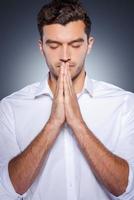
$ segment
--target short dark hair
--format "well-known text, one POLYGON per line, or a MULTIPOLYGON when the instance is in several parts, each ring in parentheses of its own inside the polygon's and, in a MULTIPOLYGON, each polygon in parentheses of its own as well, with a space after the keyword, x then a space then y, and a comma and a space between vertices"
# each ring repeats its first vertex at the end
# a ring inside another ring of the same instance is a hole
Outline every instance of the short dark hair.
POLYGON ((53 0, 49 3, 44 5, 39 12, 37 16, 37 22, 38 28, 40 35, 41 40, 42 40, 43 34, 43 26, 45 25, 58 24, 65 25, 70 22, 75 21, 81 20, 84 22, 85 26, 85 32, 87 35, 87 37, 89 37, 91 30, 91 21, 86 11, 82 5, 79 1, 80 0, 53 0))

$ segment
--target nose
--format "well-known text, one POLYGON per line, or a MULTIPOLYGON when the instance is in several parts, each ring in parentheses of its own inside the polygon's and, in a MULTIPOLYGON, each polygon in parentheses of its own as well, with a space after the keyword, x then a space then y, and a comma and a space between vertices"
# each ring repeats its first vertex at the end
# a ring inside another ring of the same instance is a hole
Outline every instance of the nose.
POLYGON ((69 47, 67 46, 63 46, 63 48, 61 48, 61 52, 60 59, 61 62, 67 62, 71 60, 69 47))

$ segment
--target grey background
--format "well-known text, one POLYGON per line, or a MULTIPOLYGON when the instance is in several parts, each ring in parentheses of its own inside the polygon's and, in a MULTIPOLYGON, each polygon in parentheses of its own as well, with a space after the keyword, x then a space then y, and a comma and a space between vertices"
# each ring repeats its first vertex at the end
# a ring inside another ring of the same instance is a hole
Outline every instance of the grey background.
MULTIPOLYGON (((83 3, 90 14, 92 22, 92 34, 95 38, 95 43, 91 53, 87 59, 86 66, 88 73, 91 78, 101 80, 112 83, 126 90, 134 92, 133 76, 134 74, 134 7, 134 1, 126 0, 84 0, 83 3)), ((8 0, 0 1, 0 99, 16 91, 29 84, 42 80, 47 70, 43 57, 40 54, 38 47, 38 43, 39 36, 36 23, 36 16, 42 5, 49 1, 39 0, 25 0, 21 1, 15 0, 10 1, 8 0)))

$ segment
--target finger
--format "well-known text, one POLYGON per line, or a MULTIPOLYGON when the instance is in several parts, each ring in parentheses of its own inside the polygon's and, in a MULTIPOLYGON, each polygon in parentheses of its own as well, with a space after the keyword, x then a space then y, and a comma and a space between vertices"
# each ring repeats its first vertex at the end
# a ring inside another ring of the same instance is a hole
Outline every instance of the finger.
POLYGON ((63 65, 61 65, 60 70, 60 72, 58 84, 58 95, 63 95, 63 83, 64 79, 63 81, 64 75, 64 69, 63 65))
POLYGON ((69 64, 67 64, 67 75, 70 86, 73 86, 72 82, 71 75, 69 67, 69 64))
POLYGON ((60 76, 59 83, 59 87, 58 94, 61 96, 63 96, 63 89, 64 75, 64 69, 63 65, 61 65, 60 76))
POLYGON ((68 88, 70 94, 73 94, 74 93, 73 86, 70 73, 69 70, 69 65, 66 65, 65 69, 66 71, 66 81, 68 88))
POLYGON ((59 95, 63 95, 63 82, 64 70, 63 65, 61 65, 60 70, 59 76, 57 81, 56 92, 56 96, 59 95))
POLYGON ((64 91, 65 99, 69 98, 69 90, 67 80, 67 74, 66 76, 67 71, 66 73, 66 67, 65 69, 64 82, 64 91))

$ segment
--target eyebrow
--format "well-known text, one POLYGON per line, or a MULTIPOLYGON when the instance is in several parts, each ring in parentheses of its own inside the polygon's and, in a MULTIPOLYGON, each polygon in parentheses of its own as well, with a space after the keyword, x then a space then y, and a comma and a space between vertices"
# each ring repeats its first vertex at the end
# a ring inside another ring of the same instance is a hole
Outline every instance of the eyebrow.
MULTIPOLYGON (((45 43, 48 44, 56 43, 57 44, 62 45, 62 43, 58 41, 49 39, 48 40, 47 39, 45 43)), ((84 39, 80 38, 73 40, 68 43, 70 45, 76 42, 82 42, 80 43, 84 42, 84 39)))

